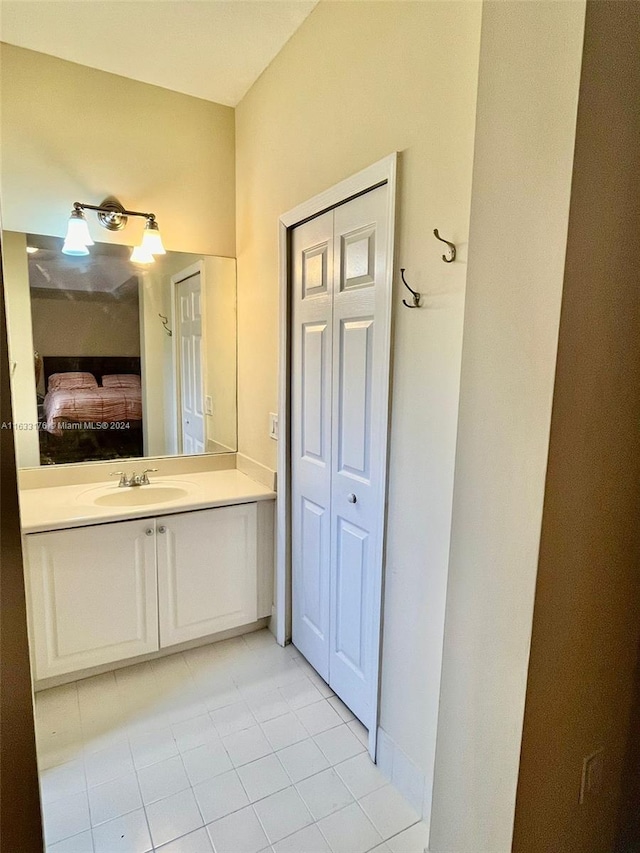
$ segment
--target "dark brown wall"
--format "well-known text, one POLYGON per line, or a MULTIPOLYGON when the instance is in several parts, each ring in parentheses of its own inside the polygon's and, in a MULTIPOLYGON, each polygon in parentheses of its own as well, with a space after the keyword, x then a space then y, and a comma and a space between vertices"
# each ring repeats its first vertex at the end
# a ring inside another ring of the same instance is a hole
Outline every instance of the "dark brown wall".
POLYGON ((640 650, 636 669, 634 701, 623 775, 619 825, 618 848, 621 853, 627 853, 640 848, 640 650))
POLYGON ((553 415, 513 848, 518 853, 606 853, 614 848, 640 627, 640 2, 588 2, 553 415), (602 746, 605 750, 604 786, 601 794, 582 806, 578 802, 583 757, 602 746))
MULTIPOLYGON (((13 434, 9 429, 0 429, 0 852, 5 853, 35 853, 43 849, 34 731, 32 692, 29 664, 23 570, 13 434)), ((11 408, 1 258, 0 260, 0 420, 4 423, 11 422, 11 408)))

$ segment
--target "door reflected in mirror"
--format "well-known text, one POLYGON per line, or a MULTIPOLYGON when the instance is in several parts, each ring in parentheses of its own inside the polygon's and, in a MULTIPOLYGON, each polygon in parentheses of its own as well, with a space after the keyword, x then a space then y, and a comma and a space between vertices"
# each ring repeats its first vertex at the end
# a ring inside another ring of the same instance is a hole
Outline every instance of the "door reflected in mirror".
POLYGON ((5 283, 17 455, 21 467, 153 456, 233 452, 237 449, 236 398, 236 259, 173 252, 157 257, 153 264, 141 265, 130 261, 130 247, 96 242, 88 256, 74 257, 62 254, 61 238, 5 232, 5 283))

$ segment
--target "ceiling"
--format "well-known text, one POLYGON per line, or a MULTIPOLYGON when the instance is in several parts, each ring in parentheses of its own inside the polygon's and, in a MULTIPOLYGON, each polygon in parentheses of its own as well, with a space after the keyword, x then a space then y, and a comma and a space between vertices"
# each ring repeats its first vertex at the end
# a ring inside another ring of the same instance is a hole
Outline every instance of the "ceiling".
POLYGON ((71 257, 61 253, 63 239, 38 235, 28 235, 27 244, 31 247, 39 249, 36 253, 28 255, 29 278, 30 288, 66 298, 72 298, 74 294, 87 293, 95 296, 106 295, 117 296, 121 298, 137 293, 138 275, 141 271, 129 261, 130 248, 123 246, 96 243, 92 248, 91 254, 85 257, 71 257), (135 287, 127 287, 132 281, 135 287))
POLYGON ((62 253, 63 238, 43 235, 27 234, 29 281, 30 288, 41 296, 45 293, 51 297, 78 298, 82 296, 126 298, 138 298, 138 282, 149 276, 174 274, 177 270, 186 268, 203 257, 189 253, 171 252, 156 257, 155 263, 149 266, 141 265, 130 260, 131 246, 98 242, 92 245, 88 256, 70 256, 62 253))
POLYGON ((314 8, 319 0, 55 0, 0 0, 0 40, 74 62, 229 106, 235 106, 314 8))

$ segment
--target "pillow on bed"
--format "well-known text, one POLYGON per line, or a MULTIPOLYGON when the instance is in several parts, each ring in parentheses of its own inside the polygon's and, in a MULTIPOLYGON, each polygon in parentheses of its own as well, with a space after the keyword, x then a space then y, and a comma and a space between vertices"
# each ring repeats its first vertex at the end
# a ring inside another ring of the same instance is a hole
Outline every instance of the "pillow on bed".
POLYGON ((51 374, 48 381, 48 391, 61 390, 84 389, 91 389, 99 387, 93 374, 86 372, 65 372, 51 374))
POLYGON ((140 375, 134 374, 115 374, 111 375, 102 375, 102 383, 103 387, 118 388, 137 388, 141 387, 141 379, 140 375))

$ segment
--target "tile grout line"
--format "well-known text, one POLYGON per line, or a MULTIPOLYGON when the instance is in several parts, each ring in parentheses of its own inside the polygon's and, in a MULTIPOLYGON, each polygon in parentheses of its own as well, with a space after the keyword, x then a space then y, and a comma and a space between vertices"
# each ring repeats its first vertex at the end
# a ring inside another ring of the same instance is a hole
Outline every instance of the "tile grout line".
MULTIPOLYGON (((145 769, 177 757, 187 785, 178 794, 190 790, 202 825, 163 844, 170 844, 204 828, 209 838, 208 826, 250 807, 271 847, 307 828, 315 825, 329 847, 333 849, 319 826, 321 821, 357 804, 359 812, 382 840, 381 845, 420 822, 420 817, 386 839, 376 827, 361 804, 361 800, 388 785, 388 779, 357 799, 354 789, 361 770, 355 769, 351 786, 343 777, 339 767, 366 753, 355 718, 341 707, 339 698, 309 668, 292 645, 290 651, 257 639, 251 644, 243 637, 229 641, 234 644, 199 648, 214 650, 214 654, 190 655, 186 651, 148 663, 125 678, 126 667, 94 682, 87 680, 81 691, 76 681, 73 686, 73 705, 79 724, 84 792, 89 810, 90 836, 95 846, 94 830, 108 821, 94 827, 89 795, 92 789, 118 780, 122 775, 90 786, 86 768, 93 755, 110 748, 110 744, 92 752, 87 751, 95 727, 94 738, 107 738, 121 727, 142 807, 153 850, 156 850, 147 809, 176 794, 170 794, 147 804, 143 801, 140 775, 145 769), (194 785, 186 770, 185 755, 213 743, 220 743, 225 758, 239 783, 247 802, 208 823, 204 823, 204 814, 195 794, 195 788, 228 772, 216 773, 194 785), (274 843, 270 840, 256 807, 261 802, 290 788, 304 808, 310 822, 274 843), (332 769, 353 802, 316 820, 298 786, 328 771, 332 769), (285 787, 252 801, 239 770, 271 757, 275 757, 285 787), (133 745, 137 736, 142 736, 168 728, 170 743, 176 754, 140 766, 136 764, 133 745), (288 771, 280 755, 284 750, 306 743, 313 745, 327 765, 294 782, 295 764, 288 771), (266 740, 270 751, 265 755, 235 764, 227 745, 228 738, 253 729, 266 740), (304 735, 301 739, 276 747, 267 734, 270 723, 289 714, 304 735), (179 744, 175 729, 201 717, 209 720, 216 737, 190 745, 188 725, 183 748, 179 744), (106 724, 103 732, 99 720, 100 694, 108 696, 111 687, 115 688, 117 724, 111 732, 106 724), (245 724, 224 734, 226 727, 223 721, 216 724, 214 714, 237 703, 248 712, 245 724), (357 739, 358 751, 346 756, 335 748, 341 741, 327 739, 328 753, 320 744, 325 733, 338 730, 343 726, 350 732, 349 749, 357 739), (322 721, 325 702, 337 716, 328 715, 331 725, 312 734, 317 713, 322 721), (223 704, 214 708, 207 707, 215 692, 217 680, 224 684, 220 694, 223 698, 229 684, 229 696, 223 704), (164 687, 172 694, 160 714, 154 713, 154 703, 160 702, 164 687), (263 719, 271 701, 275 702, 276 714, 263 719), (136 676, 140 677, 139 695, 147 700, 137 702, 136 676), (328 758, 331 752, 339 755, 339 761, 328 758), (275 694, 262 704, 261 697, 275 694), (152 726, 145 729, 145 716, 152 726), (118 714, 118 704, 127 710, 118 714), (299 705, 299 693, 306 703, 299 705)), ((110 820, 117 820, 137 810, 132 809, 110 820)), ((87 830, 82 830, 59 841, 80 835, 87 830)), ((51 768, 69 763, 65 760, 51 768)))

